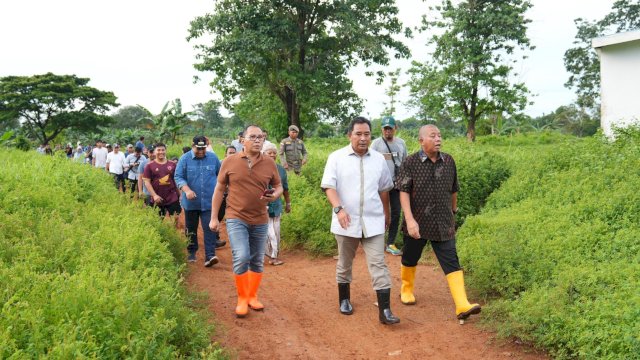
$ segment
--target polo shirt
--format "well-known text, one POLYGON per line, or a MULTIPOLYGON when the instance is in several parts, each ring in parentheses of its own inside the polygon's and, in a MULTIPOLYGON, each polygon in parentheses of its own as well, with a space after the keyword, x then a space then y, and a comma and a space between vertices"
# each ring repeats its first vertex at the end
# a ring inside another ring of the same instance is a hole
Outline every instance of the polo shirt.
POLYGON ((268 223, 267 201, 259 199, 270 184, 274 189, 282 184, 274 160, 267 156, 260 153, 254 162, 243 151, 225 158, 219 172, 217 185, 223 189, 228 187, 227 205, 225 215, 226 219, 238 219, 250 225, 259 225, 268 223))
POLYGON ((343 206, 351 218, 351 223, 346 230, 341 227, 336 214, 332 212, 331 232, 337 235, 359 238, 368 238, 385 233, 385 224, 384 209, 379 193, 388 191, 393 188, 393 182, 384 156, 375 150, 369 149, 367 153, 362 156, 358 155, 349 143, 349 145, 330 154, 326 163, 321 183, 323 189, 335 189, 343 206))

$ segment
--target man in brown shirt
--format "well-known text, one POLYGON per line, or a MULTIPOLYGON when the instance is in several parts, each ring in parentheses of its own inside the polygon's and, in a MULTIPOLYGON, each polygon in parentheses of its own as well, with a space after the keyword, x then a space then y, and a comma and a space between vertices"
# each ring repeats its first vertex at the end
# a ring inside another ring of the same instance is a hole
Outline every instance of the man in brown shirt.
POLYGON ((408 305, 416 304, 413 292, 416 268, 426 242, 430 242, 436 256, 446 276, 455 305, 458 319, 463 320, 481 311, 479 304, 469 304, 466 295, 463 274, 457 255, 455 239, 455 214, 457 210, 457 193, 459 189, 456 166, 452 156, 440 151, 442 140, 439 129, 434 125, 424 125, 419 132, 420 151, 411 155, 402 163, 397 179, 397 187, 400 192, 400 200, 405 219, 403 224, 404 242, 401 270, 401 301, 408 305))
POLYGON ((223 193, 228 189, 226 204, 226 226, 232 250, 233 268, 239 301, 235 310, 237 317, 245 317, 249 307, 255 310, 263 310, 264 306, 257 300, 257 293, 262 277, 264 257, 267 238, 268 224, 267 204, 282 196, 283 189, 277 168, 273 159, 261 153, 264 136, 259 126, 251 125, 245 128, 243 150, 235 155, 226 158, 222 163, 212 201, 212 209, 210 229, 217 232, 219 228, 218 211, 223 199, 223 193), (267 190, 270 184, 272 189, 267 190))

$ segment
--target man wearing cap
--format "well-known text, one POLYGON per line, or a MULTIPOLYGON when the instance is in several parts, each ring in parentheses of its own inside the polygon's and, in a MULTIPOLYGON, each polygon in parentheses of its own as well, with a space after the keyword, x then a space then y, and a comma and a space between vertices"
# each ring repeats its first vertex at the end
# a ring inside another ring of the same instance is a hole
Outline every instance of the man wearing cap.
MULTIPOLYGON (((407 157, 407 150, 405 142, 400 138, 395 136, 397 125, 393 116, 385 116, 382 120, 382 137, 375 139, 372 143, 371 148, 383 154, 388 166, 395 184, 401 162, 407 157)), ((395 246, 395 242, 398 231, 401 209, 399 191, 395 188, 389 191, 391 217, 388 232, 385 252, 395 255, 400 255, 403 253, 395 246)))
POLYGON ((186 235, 190 240, 188 247, 188 262, 196 262, 196 253, 198 249, 197 230, 200 220, 204 236, 205 258, 204 264, 207 268, 219 262, 215 253, 218 234, 212 231, 208 226, 211 219, 211 203, 217 180, 217 176, 220 169, 220 162, 216 154, 207 150, 207 139, 203 136, 195 136, 193 140, 191 151, 184 153, 178 162, 174 176, 177 187, 182 190, 181 205, 185 212, 185 229, 186 235))
POLYGON ((300 174, 301 168, 307 161, 307 152, 304 144, 302 140, 298 139, 299 128, 295 125, 291 125, 288 130, 289 136, 281 141, 279 155, 280 153, 282 166, 287 170, 293 170, 298 175, 300 174))
POLYGON ((235 147, 236 151, 237 152, 238 152, 242 151, 243 147, 243 131, 241 131, 238 133, 238 137, 237 139, 232 141, 231 144, 231 145, 235 147))
POLYGON ((123 153, 119 151, 121 147, 117 144, 114 144, 114 150, 107 155, 106 164, 106 169, 109 173, 113 175, 116 188, 124 193, 126 191, 124 181, 125 157, 123 153))

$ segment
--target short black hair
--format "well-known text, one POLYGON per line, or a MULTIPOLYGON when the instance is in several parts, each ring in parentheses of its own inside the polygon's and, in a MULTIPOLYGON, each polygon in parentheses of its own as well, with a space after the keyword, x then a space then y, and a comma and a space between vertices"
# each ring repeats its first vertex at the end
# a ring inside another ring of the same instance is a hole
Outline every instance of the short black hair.
POLYGON ((191 151, 191 147, 186 146, 182 148, 183 154, 188 152, 191 151))
POLYGON ((238 150, 234 147, 236 146, 230 145, 228 146, 227 146, 225 150, 225 154, 227 153, 229 149, 233 149, 237 151, 238 150))
POLYGON ((159 147, 164 147, 166 150, 166 146, 165 144, 160 142, 161 143, 156 143, 154 146, 154 150, 158 148, 159 147))
POLYGON ((356 117, 350 122, 348 129, 348 133, 350 133, 352 132, 355 125, 356 124, 367 124, 369 128, 370 131, 371 129, 371 122, 367 118, 360 116, 356 117))

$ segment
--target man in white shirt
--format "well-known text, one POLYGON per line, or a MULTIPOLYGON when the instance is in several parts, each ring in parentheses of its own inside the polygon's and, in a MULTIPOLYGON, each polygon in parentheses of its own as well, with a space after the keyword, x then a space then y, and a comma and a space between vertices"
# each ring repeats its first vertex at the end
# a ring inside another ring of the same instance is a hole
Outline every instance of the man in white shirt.
POLYGON ((103 147, 103 143, 101 139, 96 142, 96 147, 93 148, 92 153, 92 165, 97 168, 105 169, 106 165, 107 156, 108 152, 106 148, 103 147))
POLYGON ((107 155, 106 164, 106 170, 113 175, 116 188, 120 191, 125 192, 124 181, 125 157, 123 153, 119 151, 121 147, 116 143, 112 152, 107 155))
POLYGON ((125 160, 125 168, 129 182, 132 197, 137 191, 138 187, 139 175, 138 168, 141 162, 147 158, 142 154, 142 147, 135 147, 134 153, 128 154, 125 160))
POLYGON ((335 236, 338 245, 339 257, 336 269, 336 277, 338 285, 340 310, 343 315, 352 315, 353 309, 350 300, 350 285, 352 278, 352 265, 358 245, 361 243, 365 252, 369 271, 373 281, 373 287, 377 294, 380 322, 384 324, 394 324, 401 321, 391 313, 390 302, 391 277, 384 258, 384 242, 385 228, 389 225, 390 215, 388 191, 393 188, 392 178, 383 155, 369 148, 371 141, 371 122, 363 117, 357 117, 350 122, 348 135, 351 144, 330 154, 326 164, 321 184, 333 209, 331 231, 335 236))

